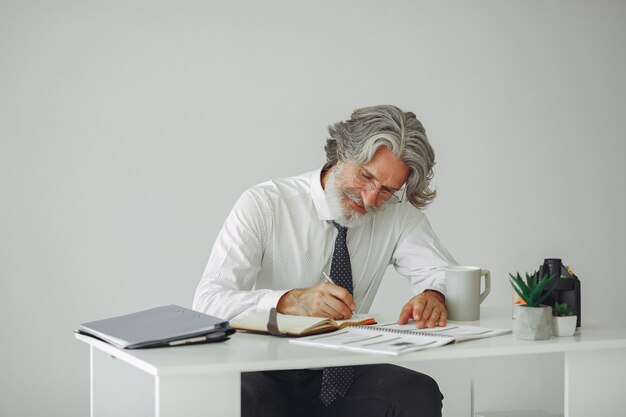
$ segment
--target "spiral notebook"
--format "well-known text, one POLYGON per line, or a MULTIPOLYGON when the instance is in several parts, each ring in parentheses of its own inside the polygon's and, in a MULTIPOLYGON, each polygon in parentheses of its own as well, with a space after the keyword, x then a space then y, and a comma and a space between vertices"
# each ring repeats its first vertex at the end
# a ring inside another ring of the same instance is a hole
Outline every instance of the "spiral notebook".
POLYGON ((446 326, 427 329, 417 329, 413 322, 403 325, 395 323, 367 326, 355 326, 327 334, 313 336, 289 340, 292 344, 363 352, 396 355, 431 348, 462 341, 490 337, 510 333, 511 329, 498 329, 461 325, 450 323, 446 326))

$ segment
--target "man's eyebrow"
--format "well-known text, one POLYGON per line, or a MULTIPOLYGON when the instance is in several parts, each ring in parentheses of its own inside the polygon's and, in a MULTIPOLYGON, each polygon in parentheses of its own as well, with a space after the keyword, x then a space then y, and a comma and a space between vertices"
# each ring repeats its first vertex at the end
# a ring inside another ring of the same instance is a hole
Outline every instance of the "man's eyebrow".
MULTIPOLYGON (((367 169, 365 167, 361 167, 362 172, 363 171, 369 176, 375 180, 379 182, 381 181, 367 169)), ((380 187, 383 188, 393 193, 397 192, 403 187, 398 188, 390 187, 383 185, 380 187)))

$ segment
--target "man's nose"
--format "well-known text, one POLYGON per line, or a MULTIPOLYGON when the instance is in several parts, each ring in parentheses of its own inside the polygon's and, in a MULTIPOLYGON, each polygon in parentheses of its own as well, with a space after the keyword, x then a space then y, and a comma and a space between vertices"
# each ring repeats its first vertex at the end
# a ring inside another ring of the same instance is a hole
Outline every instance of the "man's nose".
POLYGON ((379 192, 378 188, 371 190, 366 190, 362 191, 362 199, 365 207, 367 207, 376 206, 376 202, 378 197, 379 192))

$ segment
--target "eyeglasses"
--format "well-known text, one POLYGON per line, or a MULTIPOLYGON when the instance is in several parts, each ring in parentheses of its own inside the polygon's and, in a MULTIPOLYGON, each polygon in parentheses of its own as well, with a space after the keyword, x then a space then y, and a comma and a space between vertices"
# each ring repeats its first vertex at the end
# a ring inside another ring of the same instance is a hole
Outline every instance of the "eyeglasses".
MULTIPOLYGON (((354 178, 353 183, 356 188, 362 191, 374 191, 377 187, 371 176, 360 167, 356 166, 354 170, 354 178)), ((377 195, 376 202, 379 204, 395 204, 400 203, 403 199, 405 191, 405 187, 403 187, 399 190, 395 191, 390 190, 383 186, 382 186, 377 195)))

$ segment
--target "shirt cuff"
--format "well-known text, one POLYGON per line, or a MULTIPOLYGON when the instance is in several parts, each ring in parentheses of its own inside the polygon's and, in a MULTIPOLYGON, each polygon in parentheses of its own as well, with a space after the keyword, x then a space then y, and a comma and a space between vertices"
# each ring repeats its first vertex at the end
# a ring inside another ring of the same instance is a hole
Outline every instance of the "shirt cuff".
POLYGON ((435 285, 431 285, 424 289, 422 292, 429 290, 431 290, 436 291, 440 293, 446 298, 446 287, 444 283, 444 285, 440 285, 436 284, 435 285))
POLYGON ((271 308, 275 308, 277 306, 278 302, 283 295, 290 290, 275 290, 265 293, 259 300, 257 304, 256 309, 263 312, 267 311, 268 312, 271 308))
POLYGON ((446 297, 444 293, 438 290, 432 289, 426 289, 421 293, 432 292, 436 294, 440 295, 444 298, 443 299, 444 304, 446 300, 446 297))

